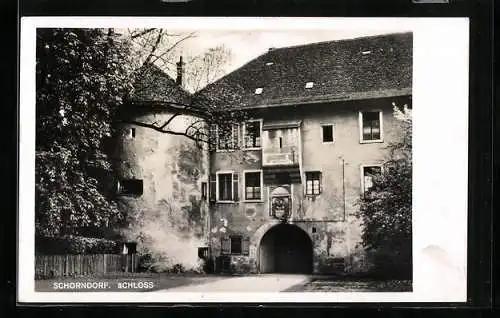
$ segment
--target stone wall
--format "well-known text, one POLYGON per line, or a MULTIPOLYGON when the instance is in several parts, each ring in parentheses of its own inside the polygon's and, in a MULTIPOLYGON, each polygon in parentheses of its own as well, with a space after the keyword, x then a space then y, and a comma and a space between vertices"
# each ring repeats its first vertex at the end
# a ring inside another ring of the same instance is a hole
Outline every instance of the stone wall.
MULTIPOLYGON (((179 262, 186 268, 198 267, 197 248, 207 244, 207 203, 201 198, 201 183, 207 180, 208 165, 206 145, 199 146, 186 137, 162 133, 155 130, 134 125, 122 125, 119 130, 121 138, 117 150, 117 163, 119 179, 143 179, 143 194, 139 196, 119 195, 122 210, 127 216, 127 228, 123 231, 131 240, 139 240, 139 248, 156 255, 159 260, 158 267, 168 267, 179 262), (135 132, 133 137, 131 132, 133 128, 135 132)), ((147 123, 163 122, 173 116, 167 112, 155 112, 136 116, 134 120, 147 123)), ((183 131, 187 125, 197 118, 186 116, 179 116, 169 125, 169 129, 176 131, 183 131)))

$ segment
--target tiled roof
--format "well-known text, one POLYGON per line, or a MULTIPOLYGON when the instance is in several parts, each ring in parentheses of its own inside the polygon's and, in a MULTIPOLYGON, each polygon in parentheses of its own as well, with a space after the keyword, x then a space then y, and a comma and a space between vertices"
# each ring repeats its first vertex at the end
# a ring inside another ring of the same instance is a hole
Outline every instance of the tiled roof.
POLYGON ((186 105, 190 103, 191 95, 185 90, 177 84, 175 80, 154 64, 147 64, 138 70, 134 85, 134 90, 130 98, 131 101, 135 103, 150 103, 179 104, 186 105))
POLYGON ((412 33, 396 33, 343 40, 315 43, 297 46, 273 49, 256 58, 202 90, 201 94, 216 95, 220 87, 235 85, 243 89, 239 107, 277 106, 287 104, 313 103, 340 100, 349 100, 395 96, 411 94, 412 82, 412 33), (307 82, 312 82, 312 87, 306 88, 307 82), (262 88, 261 94, 256 94, 258 88, 262 88))

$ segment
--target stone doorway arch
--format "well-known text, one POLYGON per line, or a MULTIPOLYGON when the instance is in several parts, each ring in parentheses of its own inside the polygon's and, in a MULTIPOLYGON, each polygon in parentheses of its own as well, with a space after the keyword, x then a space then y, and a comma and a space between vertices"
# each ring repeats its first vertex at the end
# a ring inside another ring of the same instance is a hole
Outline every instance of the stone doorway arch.
POLYGON ((260 273, 280 273, 307 274, 312 273, 313 267, 313 245, 311 239, 307 233, 298 226, 291 224, 280 223, 273 226, 267 230, 260 240, 258 247, 258 268, 260 273))

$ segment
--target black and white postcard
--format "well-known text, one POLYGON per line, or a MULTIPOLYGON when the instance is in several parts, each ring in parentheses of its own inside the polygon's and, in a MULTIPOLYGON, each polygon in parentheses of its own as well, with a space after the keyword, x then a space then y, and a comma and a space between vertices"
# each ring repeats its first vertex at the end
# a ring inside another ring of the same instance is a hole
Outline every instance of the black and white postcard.
POLYGON ((231 302, 465 302, 467 280, 467 185, 469 20, 465 18, 293 18, 86 17, 29 17, 21 19, 19 246, 19 301, 36 302, 218 303, 231 302))

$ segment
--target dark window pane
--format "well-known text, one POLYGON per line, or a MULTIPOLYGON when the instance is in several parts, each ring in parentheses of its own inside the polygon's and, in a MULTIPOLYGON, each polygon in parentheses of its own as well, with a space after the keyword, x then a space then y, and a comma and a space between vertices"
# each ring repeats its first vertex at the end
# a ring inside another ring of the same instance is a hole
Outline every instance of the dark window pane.
POLYGON ((363 120, 363 125, 362 129, 363 135, 363 140, 377 140, 381 138, 380 131, 380 113, 378 112, 365 112, 362 114, 363 120))
POLYGON ((332 125, 322 126, 323 132, 323 142, 332 142, 333 140, 333 127, 332 125))
POLYGON ((126 195, 142 195, 143 193, 143 180, 131 179, 127 179, 119 181, 119 194, 126 195))
POLYGON ((238 236, 234 236, 230 238, 231 240, 231 254, 241 254, 242 252, 242 238, 238 236))

